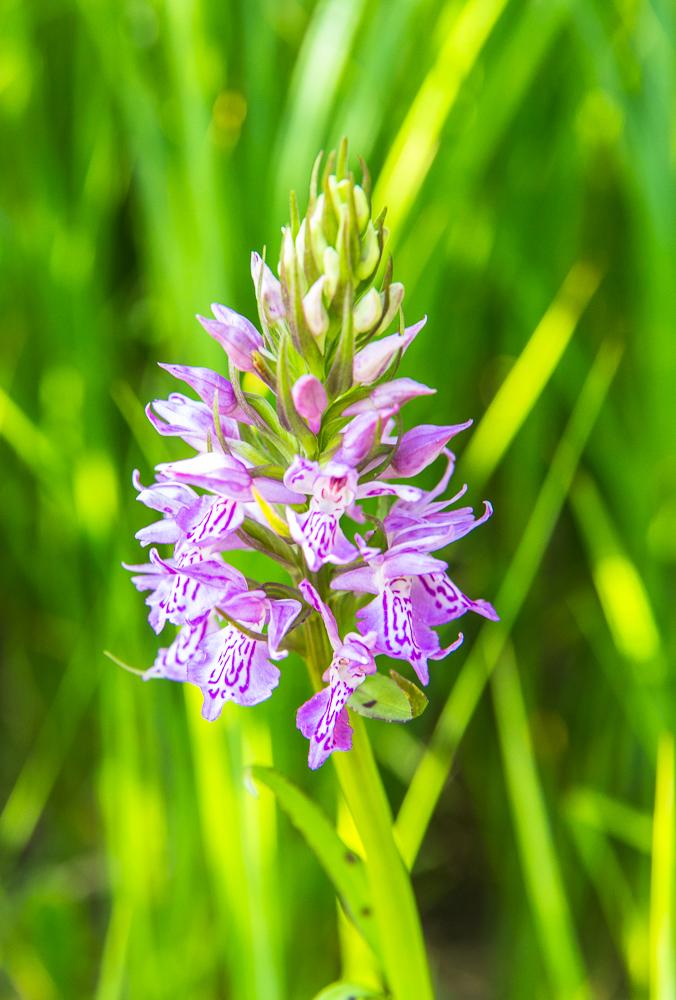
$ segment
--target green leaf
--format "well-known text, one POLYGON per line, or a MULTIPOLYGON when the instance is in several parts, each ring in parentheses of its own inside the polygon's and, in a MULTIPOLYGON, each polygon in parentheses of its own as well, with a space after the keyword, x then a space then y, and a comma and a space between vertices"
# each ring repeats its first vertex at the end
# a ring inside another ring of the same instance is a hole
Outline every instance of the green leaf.
POLYGON ((422 690, 413 682, 407 678, 401 675, 396 670, 390 670, 390 676, 406 696, 411 707, 412 718, 416 718, 424 712, 429 702, 428 698, 422 690))
POLYGON ((392 671, 390 677, 380 674, 371 675, 355 690, 348 703, 349 707, 364 717, 390 722, 407 722, 421 714, 427 703, 426 697, 414 684, 392 671))
POLYGON ((280 806, 305 839, 333 884, 346 912, 377 957, 379 952, 365 866, 361 858, 346 846, 336 833, 323 811, 292 783, 273 768, 255 766, 250 770, 253 778, 268 787, 275 795, 280 806))
POLYGON ((315 995, 314 1000, 368 1000, 368 998, 384 998, 385 994, 372 988, 344 981, 336 981, 323 988, 320 992, 315 995))

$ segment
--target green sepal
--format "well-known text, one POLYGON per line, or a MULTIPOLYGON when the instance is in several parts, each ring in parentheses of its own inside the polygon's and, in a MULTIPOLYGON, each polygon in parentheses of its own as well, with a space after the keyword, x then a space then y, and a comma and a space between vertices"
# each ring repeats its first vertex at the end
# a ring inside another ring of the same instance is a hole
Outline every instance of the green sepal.
POLYGON ((347 391, 353 383, 353 370, 355 343, 353 316, 353 303, 354 299, 352 286, 348 283, 344 290, 342 325, 331 367, 327 380, 327 389, 331 396, 339 395, 347 391))
POLYGON ((290 226, 292 238, 295 240, 298 234, 300 227, 300 218, 296 193, 293 189, 289 194, 290 226))
POLYGON ((379 673, 368 676, 352 695, 348 702, 349 708, 366 717, 383 721, 405 723, 422 714, 429 701, 421 690, 414 684, 392 670, 389 677, 379 673))
POLYGON ((284 232, 280 266, 280 276, 282 295, 293 342, 299 354, 305 358, 313 374, 320 375, 322 366, 322 357, 314 338, 307 326, 304 315, 302 301, 302 290, 300 284, 300 273, 295 246, 290 230, 286 228, 284 232))
POLYGON ((299 441, 306 455, 311 456, 316 452, 316 439, 295 408, 292 395, 292 383, 291 356, 292 348, 289 335, 285 331, 280 340, 277 370, 277 407, 280 420, 284 422, 299 441))
POLYGON ((296 571, 298 567, 294 549, 270 529, 258 522, 250 518, 245 518, 237 533, 255 549, 269 556, 283 565, 287 570, 296 571))
POLYGON ((343 842, 322 810, 296 786, 274 769, 255 765, 250 771, 254 780, 264 785, 273 792, 279 805, 304 838, 333 884, 347 914, 378 958, 380 953, 371 901, 369 884, 365 865, 362 859, 343 842))

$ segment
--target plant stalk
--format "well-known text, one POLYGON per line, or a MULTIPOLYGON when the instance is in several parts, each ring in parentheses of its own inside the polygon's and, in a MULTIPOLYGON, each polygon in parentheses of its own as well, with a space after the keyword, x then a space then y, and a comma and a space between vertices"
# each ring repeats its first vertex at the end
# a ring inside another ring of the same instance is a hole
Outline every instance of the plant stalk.
MULTIPOLYGON (((385 977, 393 1000, 433 1000, 434 996, 422 929, 410 877, 394 840, 392 815, 362 718, 352 712, 353 744, 351 752, 336 752, 332 758, 343 795, 363 844, 374 912, 379 934, 385 977)), ((321 674, 330 661, 331 654, 320 623, 314 620, 306 625, 307 659, 313 685, 319 686, 321 674)))

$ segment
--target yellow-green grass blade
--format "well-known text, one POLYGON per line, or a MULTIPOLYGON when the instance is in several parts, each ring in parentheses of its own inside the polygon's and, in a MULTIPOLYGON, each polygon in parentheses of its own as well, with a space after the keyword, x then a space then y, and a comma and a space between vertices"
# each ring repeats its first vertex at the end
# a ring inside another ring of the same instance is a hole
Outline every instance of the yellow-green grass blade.
POLYGON ((650 915, 650 1000, 668 1000, 676 995, 676 924, 674 917, 676 882, 676 858, 674 841, 676 828, 676 772, 674 738, 672 732, 664 732, 658 744, 653 834, 650 915))
POLYGON ((526 888, 544 961, 550 984, 551 996, 566 1000, 588 996, 589 992, 556 854, 556 848, 535 763, 523 693, 511 643, 507 642, 491 679, 499 743, 506 786, 526 888))
POLYGON ((449 772, 455 751, 474 713, 486 683, 501 654, 505 642, 519 614, 542 559, 571 485, 580 458, 612 381, 620 356, 619 348, 606 342, 599 351, 556 451, 523 535, 506 572, 495 603, 502 617, 502 623, 483 628, 458 677, 445 704, 423 757, 417 768, 397 816, 396 832, 402 855, 409 866, 414 861, 449 772))
POLYGON ((652 821, 651 817, 632 806, 595 789, 579 786, 570 790, 566 797, 566 809, 571 820, 579 824, 585 825, 632 847, 643 854, 650 854, 652 839, 652 821))
POLYGON ((388 206, 388 227, 395 234, 400 230, 438 152, 441 131, 462 84, 470 72, 495 25, 508 4, 508 0, 470 0, 460 8, 454 3, 447 4, 441 16, 445 29, 441 46, 435 61, 426 76, 389 151, 374 192, 374 203, 377 209, 388 206))
POLYGON ((665 677, 666 667, 663 657, 662 644, 647 588, 637 568, 622 544, 605 505, 597 488, 589 476, 580 474, 571 492, 572 505, 590 558, 593 581, 612 637, 619 653, 633 665, 636 679, 645 685, 658 685, 665 677))
POLYGON ((563 803, 563 814, 568 823, 571 839, 590 882, 594 889, 605 918, 609 933, 622 960, 629 980, 638 995, 644 995, 648 984, 649 952, 648 922, 645 911, 638 903, 638 893, 634 890, 617 854, 605 833, 597 826, 590 825, 588 815, 578 815, 578 805, 573 797, 565 797, 563 803))
POLYGON ((488 479, 501 461, 510 445, 529 416, 557 367, 584 312, 600 281, 600 272, 593 264, 578 261, 571 269, 557 294, 496 394, 470 439, 462 460, 468 480, 478 487, 488 479))
POLYGON ((258 835, 245 824, 244 791, 241 768, 242 740, 240 723, 226 712, 216 725, 205 722, 200 715, 201 692, 186 685, 186 707, 188 727, 195 767, 201 829, 210 880, 219 914, 217 941, 221 941, 220 952, 227 959, 226 970, 235 995, 250 1000, 266 995, 276 996, 281 985, 272 965, 276 957, 268 947, 267 934, 256 937, 256 908, 260 902, 253 884, 249 883, 250 868, 247 857, 249 837, 258 835))

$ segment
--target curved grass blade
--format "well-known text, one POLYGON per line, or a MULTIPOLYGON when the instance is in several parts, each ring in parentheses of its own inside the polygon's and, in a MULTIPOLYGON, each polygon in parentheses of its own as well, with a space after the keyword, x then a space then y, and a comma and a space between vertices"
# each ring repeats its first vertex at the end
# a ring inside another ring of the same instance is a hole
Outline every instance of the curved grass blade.
POLYGON ((255 766, 250 770, 253 778, 268 787, 275 795, 280 806, 305 839, 332 882, 346 911, 376 955, 379 951, 364 862, 344 844, 321 809, 299 789, 273 768, 255 766))
POLYGON ((554 996, 567 1000, 588 995, 584 970, 573 927, 533 753, 522 690, 511 643, 506 643, 499 665, 492 675, 491 683, 500 749, 506 785, 526 887, 541 948, 554 996))
POLYGON ((396 823, 397 838, 405 862, 410 866, 414 861, 449 772, 455 751, 470 722, 486 683, 501 654, 510 631, 519 614, 544 554, 571 485, 579 460, 607 393, 619 362, 620 352, 616 345, 606 342, 601 347, 580 394, 578 401, 560 442, 520 543, 504 577, 496 602, 502 616, 502 624, 482 631, 448 698, 426 751, 416 770, 399 812, 396 823))

